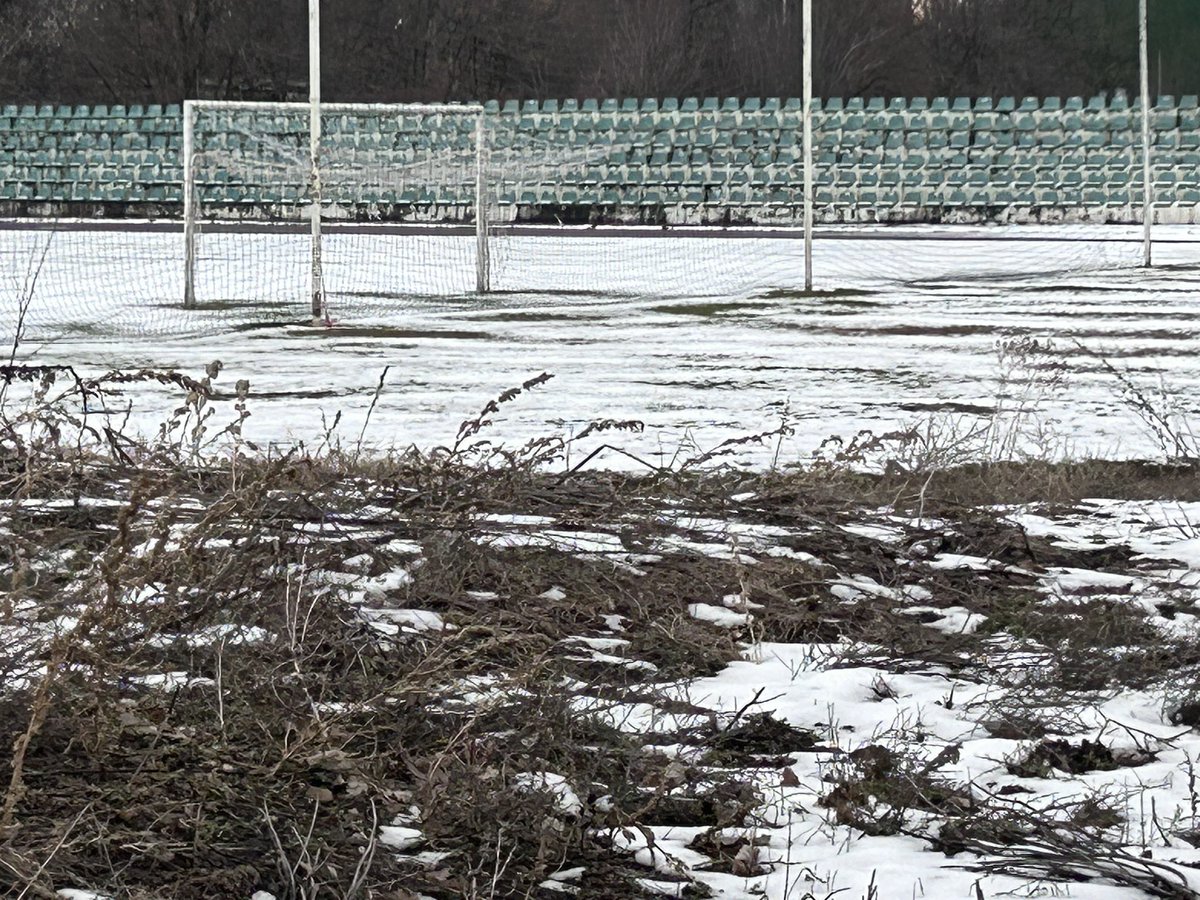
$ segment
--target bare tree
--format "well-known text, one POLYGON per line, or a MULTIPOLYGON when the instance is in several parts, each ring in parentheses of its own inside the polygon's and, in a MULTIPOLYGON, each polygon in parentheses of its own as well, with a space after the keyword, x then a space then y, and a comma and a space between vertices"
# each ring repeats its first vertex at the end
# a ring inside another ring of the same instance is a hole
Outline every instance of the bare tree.
MULTIPOLYGON (((979 95, 1069 93, 1084 93, 1113 86, 1098 81, 1089 49, 1103 45, 1115 20, 1100 14, 1103 3, 1074 0, 922 0, 920 28, 930 87, 937 94, 979 95)), ((1126 48, 1131 57, 1137 51, 1131 31, 1126 48)))
MULTIPOLYGON (((801 91, 801 0, 340 0, 324 4, 326 93, 339 100, 437 100, 596 95, 795 95, 801 91)), ((0 0, 0 94, 9 102, 177 102, 187 97, 285 99, 303 95, 307 87, 306 20, 302 0, 0 0)), ((815 0, 815 88, 817 95, 1044 94, 1089 93, 1135 83, 1136 27, 1131 0, 815 0)), ((1151 0, 1152 62, 1165 92, 1200 93, 1194 45, 1200 33, 1193 0, 1151 0)))
POLYGON ((914 16, 910 0, 818 0, 814 4, 814 83, 817 96, 863 96, 873 94, 902 94, 911 78, 916 40, 914 16))
POLYGON ((0 0, 0 89, 20 94, 22 85, 45 85, 44 90, 50 90, 56 76, 54 62, 59 56, 64 35, 69 34, 77 17, 78 9, 86 0, 46 0, 35 7, 25 0, 0 0))
POLYGON ((688 0, 617 0, 610 4, 611 15, 608 21, 607 37, 594 81, 599 93, 616 96, 646 97, 690 93, 696 81, 700 62, 689 50, 688 36, 694 11, 688 0))

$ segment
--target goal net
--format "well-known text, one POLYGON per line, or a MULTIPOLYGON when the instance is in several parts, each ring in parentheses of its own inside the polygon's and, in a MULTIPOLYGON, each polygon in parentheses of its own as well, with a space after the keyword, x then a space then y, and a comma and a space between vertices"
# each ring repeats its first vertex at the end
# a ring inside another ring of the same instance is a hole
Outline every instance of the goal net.
POLYGON ((187 306, 249 305, 291 313, 306 293, 317 252, 331 314, 410 294, 452 295, 488 289, 486 225, 491 204, 485 199, 486 157, 482 141, 483 107, 466 105, 327 105, 323 108, 321 145, 315 172, 309 145, 309 107, 303 104, 187 103, 184 140, 185 294, 187 306), (317 251, 313 247, 311 219, 316 212, 322 223, 317 251), (374 226, 386 222, 399 227, 386 234, 374 226))
MULTIPOLYGON (((328 317, 365 322, 429 301, 487 303, 485 295, 526 294, 525 302, 561 302, 565 296, 742 298, 803 290, 803 157, 796 143, 798 110, 741 110, 716 136, 728 146, 704 146, 705 124, 677 111, 631 114, 621 140, 613 140, 614 116, 584 109, 500 114, 475 105, 325 105, 319 158, 321 257, 328 317)), ((256 316, 294 319, 306 313, 312 258, 310 223, 315 201, 306 104, 192 102, 185 111, 186 298, 196 309, 238 308, 256 316)), ((817 162, 817 201, 823 232, 814 252, 819 285, 825 289, 1093 271, 1136 263, 1136 241, 1096 239, 1094 233, 1060 226, 1015 241, 997 240, 996 230, 960 233, 950 246, 933 230, 916 228, 873 245, 868 223, 877 207, 875 192, 839 186, 817 162)))

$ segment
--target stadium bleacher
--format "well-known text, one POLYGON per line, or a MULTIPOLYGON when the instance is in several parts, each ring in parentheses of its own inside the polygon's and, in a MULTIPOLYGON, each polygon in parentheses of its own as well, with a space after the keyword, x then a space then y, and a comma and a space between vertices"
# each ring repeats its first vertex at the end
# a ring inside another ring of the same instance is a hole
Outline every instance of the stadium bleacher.
MULTIPOLYGON (((813 116, 817 215, 824 221, 982 219, 1004 218, 1015 209, 1104 221, 1128 220, 1141 202, 1140 105, 1119 95, 1111 98, 828 98, 813 116)), ((797 99, 659 98, 488 102, 491 167, 500 173, 496 202, 515 217, 520 209, 608 209, 616 219, 653 212, 669 222, 724 216, 747 222, 783 221, 802 205, 802 107, 797 99)), ((182 194, 182 109, 178 106, 7 106, 0 107, 0 215, 87 215, 178 216, 182 194)), ((449 219, 474 201, 470 183, 435 183, 427 189, 400 188, 381 175, 391 167, 445 155, 473 154, 474 124, 467 117, 403 115, 370 120, 335 115, 325 124, 330 157, 377 176, 334 182, 330 201, 352 207, 392 210, 413 205, 439 207, 449 219)), ((264 206, 300 208, 303 187, 246 176, 235 163, 247 142, 269 140, 302 161, 308 137, 303 115, 261 116, 229 110, 196 137, 212 158, 229 157, 229 167, 206 167, 197 188, 207 205, 248 214, 264 206)), ((1159 97, 1152 114, 1155 204, 1161 218, 1172 221, 1200 221, 1200 104, 1196 96, 1159 97)))

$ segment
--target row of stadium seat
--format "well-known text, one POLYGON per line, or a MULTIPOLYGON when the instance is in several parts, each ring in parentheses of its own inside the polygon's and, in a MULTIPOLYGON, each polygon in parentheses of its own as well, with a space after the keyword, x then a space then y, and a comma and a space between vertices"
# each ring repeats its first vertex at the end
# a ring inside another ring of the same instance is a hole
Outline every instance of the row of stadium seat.
MULTIPOLYGON (((1103 165, 1114 159, 1126 159, 1140 156, 1140 141, 1120 140, 1101 142, 1048 141, 1043 144, 952 140, 876 141, 865 139, 857 141, 822 141, 814 147, 818 164, 832 153, 849 163, 875 166, 883 162, 920 168, 926 165, 962 165, 969 161, 1006 165, 1024 162, 1051 167, 1103 165)), ((600 159, 641 161, 658 166, 671 159, 690 158, 699 163, 715 162, 722 164, 744 158, 763 160, 762 164, 796 162, 802 157, 802 148, 794 142, 761 140, 734 144, 682 143, 645 144, 640 142, 560 144, 514 142, 490 149, 493 160, 532 158, 557 159, 563 166, 600 159)), ((56 163, 87 164, 163 164, 180 160, 179 150, 171 145, 149 149, 96 146, 68 147, 57 145, 30 147, 0 147, 0 165, 56 163)), ((346 145, 330 140, 327 152, 339 160, 364 164, 401 164, 424 160, 460 159, 475 152, 473 145, 461 146, 434 142, 398 143, 390 147, 373 144, 346 145)), ((1177 134, 1154 143, 1153 157, 1159 164, 1186 164, 1200 148, 1200 132, 1177 134)), ((230 160, 260 158, 248 149, 207 145, 201 149, 209 155, 224 155, 230 160)), ((299 147, 290 147, 282 158, 304 158, 299 147)))
MULTIPOLYGON (((816 173, 816 184, 835 184, 846 187, 906 186, 917 188, 963 187, 977 192, 1014 186, 1113 189, 1141 182, 1140 166, 1126 165, 1119 168, 1065 171, 1048 169, 957 169, 912 171, 899 168, 858 169, 850 167, 823 169, 816 173)), ((542 187, 627 187, 634 189, 662 186, 707 187, 774 186, 798 190, 803 183, 801 167, 682 167, 652 168, 623 166, 535 176, 527 174, 509 183, 542 187)), ((122 184, 134 195, 161 187, 179 188, 182 174, 178 168, 151 168, 111 167, 89 170, 67 167, 14 167, 3 183, 27 187, 31 192, 77 186, 84 190, 122 184)), ((203 173, 197 182, 201 191, 235 185, 248 202, 257 197, 267 198, 283 184, 299 188, 304 184, 303 173, 269 184, 257 184, 240 174, 219 171, 203 173)), ((1200 187, 1200 170, 1195 167, 1156 167, 1151 176, 1157 189, 1168 196, 1177 188, 1200 187)), ((407 179, 391 178, 390 183, 423 183, 418 174, 407 179)), ((351 177, 352 182, 369 186, 369 178, 351 177)))
MULTIPOLYGON (((857 148, 864 150, 911 151, 1007 150, 1039 152, 1065 151, 1098 152, 1141 149, 1141 133, 1130 131, 1087 135, 1077 132, 1001 133, 983 132, 839 132, 814 134, 817 151, 857 148)), ((563 137, 559 139, 508 133, 493 134, 492 151, 544 152, 629 151, 668 152, 681 149, 708 152, 767 151, 782 155, 802 150, 803 142, 794 132, 755 132, 721 133, 663 131, 563 137)), ((0 164, 7 158, 18 158, 42 152, 56 157, 78 151, 96 151, 115 161, 152 154, 175 157, 181 150, 181 138, 164 134, 148 140, 125 134, 79 134, 71 137, 29 133, 14 139, 0 132, 0 164)), ((440 134, 404 137, 358 134, 344 138, 331 134, 324 143, 339 155, 367 157, 380 152, 402 156, 475 151, 473 138, 440 134)), ((258 140, 223 131, 198 140, 199 151, 224 150, 239 156, 258 156, 258 140)), ((1194 129, 1155 132, 1151 143, 1157 151, 1200 149, 1200 127, 1194 129)), ((269 151, 284 149, 302 156, 306 151, 300 140, 275 139, 269 151)))
MULTIPOLYGON (((973 112, 949 114, 908 110, 898 113, 821 112, 813 117, 816 132, 841 131, 926 132, 1089 132, 1140 131, 1140 117, 1130 111, 1018 113, 973 112)), ((702 132, 799 132, 803 121, 799 111, 696 114, 678 112, 617 115, 566 112, 506 115, 501 112, 492 119, 492 127, 501 132, 577 133, 702 132)), ((71 136, 94 135, 121 135, 149 139, 158 135, 180 136, 183 124, 180 115, 138 120, 121 117, 97 118, 25 118, 0 115, 0 135, 21 136, 26 134, 71 136)), ((442 134, 472 134, 475 127, 474 117, 457 115, 407 115, 352 116, 338 115, 326 117, 323 129, 332 135, 370 135, 417 134, 432 131, 442 134)), ((307 134, 307 116, 298 112, 287 116, 224 110, 206 110, 198 126, 199 134, 224 133, 250 138, 266 129, 271 134, 307 134)), ((1176 107, 1154 110, 1150 126, 1157 131, 1200 128, 1200 109, 1176 107)))
MULTIPOLYGON (((863 206, 927 204, 955 207, 991 207, 1005 203, 1125 206, 1135 196, 1140 180, 1140 121, 1135 104, 1119 97, 1057 99, 823 100, 814 126, 817 202, 863 206)), ((795 205, 803 179, 800 101, 699 99, 490 102, 488 169, 502 202, 512 204, 693 204, 795 205)), ((182 195, 182 114, 179 107, 2 107, 0 111, 0 202, 95 202, 178 204, 182 195)), ((332 202, 471 204, 474 195, 475 117, 450 113, 423 115, 379 116, 331 115, 326 123, 326 154, 332 202)), ((307 118, 303 111, 267 114, 207 109, 197 128, 197 187, 203 202, 234 205, 302 203, 307 172, 307 118)), ((1200 184, 1200 102, 1191 97, 1160 97, 1152 116, 1157 203, 1168 206, 1192 204, 1200 184)))
MULTIPOLYGON (((1082 111, 1137 109, 1141 98, 1126 99, 1119 91, 1115 96, 1026 98, 959 97, 913 98, 814 98, 814 109, 832 111, 896 112, 930 110, 936 112, 1082 111)), ((507 114, 573 112, 715 112, 719 111, 772 112, 802 109, 802 102, 797 98, 709 98, 618 99, 487 101, 485 110, 507 114)), ((75 105, 5 105, 0 108, 0 117, 76 119, 145 118, 178 118, 183 111, 179 104, 165 105, 75 105)), ((1156 98, 1155 109, 1200 109, 1200 96, 1187 94, 1177 101, 1171 94, 1156 98)))
MULTIPOLYGON (((1140 130, 1140 115, 1129 111, 1086 113, 1061 112, 1040 114, 972 113, 949 114, 911 111, 902 113, 817 112, 813 118, 814 131, 1018 131, 1074 131, 1097 132, 1140 130)), ((801 112, 774 113, 699 114, 671 113, 616 115, 580 113, 497 114, 489 120, 493 128, 529 132, 640 132, 665 130, 723 132, 801 130, 803 123, 801 112)), ((136 120, 120 117, 104 119, 14 118, 0 116, 0 134, 77 134, 179 135, 182 130, 182 116, 136 120)), ((323 120, 323 129, 332 134, 407 134, 435 130, 441 133, 474 133, 475 117, 463 116, 382 115, 369 117, 329 116, 323 120)), ((280 134, 307 134, 309 126, 306 115, 269 116, 206 111, 197 124, 200 133, 224 132, 245 134, 246 138, 264 129, 280 134)), ((1150 127, 1159 131, 1200 126, 1200 109, 1154 109, 1150 127)))
MULTIPOLYGON (((1042 110, 1050 112, 1140 108, 1140 98, 1127 99, 1118 92, 1112 99, 1100 94, 1087 100, 1081 97, 1016 98, 1012 97, 993 98, 939 97, 931 99, 923 98, 814 98, 813 106, 815 110, 873 112, 890 111, 1021 112, 1042 110)), ((485 106, 486 111, 503 113, 614 112, 773 112, 802 109, 802 101, 797 98, 739 99, 738 98, 647 99, 565 100, 488 101, 485 106)), ((1155 108, 1197 109, 1200 105, 1200 96, 1186 94, 1177 102, 1171 94, 1157 97, 1155 108)))
MULTIPOLYGON (((888 168, 876 170, 826 169, 816 173, 815 184, 860 187, 962 188, 980 192, 1015 187, 1116 189, 1142 183, 1139 168, 1130 166, 1120 169, 1062 173, 1049 170, 990 171, 985 169, 914 173, 888 168)), ((493 189, 552 188, 621 188, 640 189, 650 187, 774 187, 800 191, 804 180, 799 169, 771 168, 722 169, 672 168, 649 171, 639 167, 615 167, 556 175, 530 175, 493 181, 493 189)), ((5 185, 24 186, 36 193, 42 188, 57 190, 60 186, 101 187, 123 185, 133 193, 158 187, 180 188, 180 172, 167 169, 139 170, 116 167, 87 173, 65 168, 16 168, 5 185)), ((198 184, 200 191, 233 189, 248 202, 269 198, 287 187, 303 188, 303 174, 269 185, 257 184, 240 173, 217 170, 204 173, 198 184)), ((330 188, 343 184, 368 193, 377 184, 380 190, 391 190, 394 185, 474 184, 467 178, 451 177, 428 183, 417 177, 407 178, 351 175, 329 179, 330 188)), ((1156 168, 1151 178, 1159 192, 1200 187, 1200 172, 1195 168, 1156 168)))
POLYGON ((117 118, 179 118, 182 114, 182 107, 178 104, 164 105, 134 105, 130 106, 118 105, 78 105, 74 106, 62 105, 5 105, 0 108, 0 117, 11 118, 21 117, 28 119, 38 118, 43 119, 81 119, 94 118, 100 120, 107 120, 117 118))
MULTIPOLYGON (((920 207, 995 208, 1008 206, 1071 207, 1123 207, 1141 203, 1140 191, 1131 187, 1105 190, 1050 187, 1030 188, 989 188, 980 192, 961 188, 938 190, 925 187, 846 189, 830 186, 816 189, 816 203, 854 208, 920 207)), ((786 189, 739 187, 687 188, 653 187, 642 190, 567 188, 559 186, 526 189, 502 193, 496 201, 500 206, 595 205, 630 207, 654 207, 679 205, 778 206, 795 208, 801 205, 801 194, 786 189)), ((162 186, 133 190, 119 183, 89 189, 79 185, 20 185, 0 184, 0 202, 168 204, 180 203, 179 188, 162 186)), ((473 204, 473 188, 443 188, 436 190, 417 188, 394 192, 368 193, 348 190, 330 195, 329 202, 356 207, 381 207, 410 204, 467 207, 473 204)), ((277 206, 301 208, 306 202, 300 189, 290 188, 274 196, 257 196, 252 200, 235 190, 212 190, 202 193, 203 203, 222 208, 277 206)), ((1169 198, 1155 197, 1156 208, 1193 207, 1200 204, 1200 187, 1183 189, 1169 198)))
MULTIPOLYGON (((1098 167, 1140 158, 1140 145, 1131 143, 1043 146, 951 143, 903 144, 866 142, 847 144, 818 145, 813 151, 816 165, 842 164, 863 166, 894 165, 918 168, 977 164, 1003 166, 1025 165, 1052 168, 1098 167)), ((765 142, 746 146, 594 144, 579 147, 530 144, 490 148, 488 155, 494 165, 518 164, 523 160, 566 168, 602 162, 659 165, 797 164, 803 159, 803 148, 794 144, 765 142)), ((0 149, 0 166, 24 165, 178 165, 182 157, 175 149, 113 150, 95 147, 88 149, 0 149)), ((406 144, 388 148, 340 146, 335 142, 327 146, 326 160, 339 165, 377 166, 458 162, 474 159, 474 147, 468 152, 446 152, 446 147, 406 144)), ((1194 135, 1183 135, 1180 140, 1157 143, 1151 155, 1157 165, 1192 165, 1200 148, 1194 135)), ((249 154, 205 147, 201 156, 240 164, 262 158, 249 154)), ((271 157, 277 162, 308 159, 297 146, 271 157)))

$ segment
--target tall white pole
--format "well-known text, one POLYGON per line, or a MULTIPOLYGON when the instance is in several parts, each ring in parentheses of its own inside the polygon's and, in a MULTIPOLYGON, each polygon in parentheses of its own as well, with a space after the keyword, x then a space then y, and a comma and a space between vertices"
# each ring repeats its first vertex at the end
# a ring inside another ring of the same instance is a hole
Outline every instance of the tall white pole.
POLYGON ((195 109, 192 101, 188 100, 183 104, 183 171, 182 175, 185 267, 184 304, 185 308, 193 308, 196 302, 194 281, 195 269, 195 262, 194 153, 194 139, 195 109))
POLYGON ((312 235, 310 292, 313 324, 319 324, 328 320, 323 283, 321 223, 322 191, 320 161, 320 147, 322 131, 321 112, 320 0, 309 0, 310 135, 310 191, 312 235))
POLYGON ((478 114, 476 125, 476 168, 475 207, 477 250, 477 292, 487 294, 490 290, 490 262, 487 223, 488 206, 487 201, 487 162, 488 154, 486 124, 486 112, 482 111, 478 114))
POLYGON ((1144 196, 1143 201, 1143 265, 1149 268, 1152 264, 1153 192, 1153 182, 1151 162, 1151 100, 1149 90, 1149 71, 1148 0, 1140 0, 1140 85, 1142 113, 1142 154, 1144 196))
POLYGON ((813 256, 813 195, 814 189, 813 166, 814 159, 812 117, 813 92, 812 29, 812 0, 803 0, 803 141, 804 163, 804 224, 805 290, 811 292, 813 288, 812 260, 813 256))

